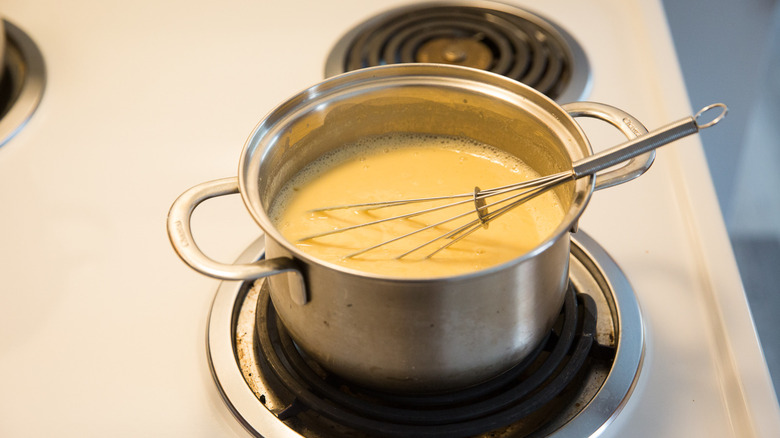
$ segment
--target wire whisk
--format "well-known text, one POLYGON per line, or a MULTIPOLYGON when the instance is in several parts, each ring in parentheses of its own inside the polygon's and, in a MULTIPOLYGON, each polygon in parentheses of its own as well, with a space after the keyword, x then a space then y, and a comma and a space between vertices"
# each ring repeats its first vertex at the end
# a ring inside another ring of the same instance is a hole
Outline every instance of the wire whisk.
POLYGON ((478 187, 474 188, 473 192, 453 195, 329 206, 310 210, 312 212, 322 212, 345 209, 371 210, 425 202, 455 200, 456 201, 425 209, 309 235, 300 239, 300 242, 387 222, 419 216, 473 202, 473 208, 432 224, 423 226, 410 232, 348 254, 344 258, 351 258, 433 228, 476 214, 474 219, 400 254, 395 258, 400 259, 438 242, 448 240, 424 256, 429 258, 446 249, 480 229, 487 228, 490 222, 522 204, 563 183, 596 173, 714 125, 724 118, 728 108, 720 102, 703 108, 693 116, 684 118, 606 150, 575 162, 570 170, 557 173, 514 184, 482 190, 478 187), (716 108, 722 111, 710 121, 702 124, 698 124, 704 113, 716 108))

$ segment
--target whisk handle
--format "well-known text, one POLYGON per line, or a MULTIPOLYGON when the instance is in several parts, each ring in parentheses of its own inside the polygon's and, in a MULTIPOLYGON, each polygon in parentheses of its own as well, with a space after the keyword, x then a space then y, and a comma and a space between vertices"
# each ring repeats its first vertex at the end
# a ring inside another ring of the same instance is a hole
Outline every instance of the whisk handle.
POLYGON ((689 135, 696 133, 701 129, 712 126, 718 122, 725 116, 727 109, 724 104, 714 104, 704 108, 694 116, 684 118, 669 124, 611 148, 578 161, 573 164, 573 171, 575 178, 594 174, 620 163, 689 135), (698 120, 702 117, 704 113, 715 108, 719 108, 723 111, 713 120, 704 124, 699 124, 698 120))

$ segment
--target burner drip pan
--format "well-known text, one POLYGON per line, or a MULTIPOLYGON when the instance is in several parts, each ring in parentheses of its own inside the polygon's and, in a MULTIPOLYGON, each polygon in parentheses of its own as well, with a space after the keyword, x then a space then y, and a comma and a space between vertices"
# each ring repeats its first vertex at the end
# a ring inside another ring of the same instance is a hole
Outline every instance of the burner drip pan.
MULTIPOLYGON (((592 239, 580 232, 572 236, 570 288, 559 321, 545 343, 528 359, 510 371, 481 385, 448 393, 415 396, 381 393, 360 387, 326 372, 300 352, 277 319, 268 295, 269 282, 223 282, 217 292, 209 319, 208 350, 212 372, 225 401, 242 424, 257 437, 289 437, 455 436, 514 437, 529 435, 571 437, 592 436, 615 417, 627 399, 638 376, 643 354, 643 331, 639 309, 630 286, 620 270, 609 257, 592 239), (265 321, 257 327, 256 320, 265 321)), ((248 248, 238 261, 249 262, 263 256, 262 237, 248 248)))

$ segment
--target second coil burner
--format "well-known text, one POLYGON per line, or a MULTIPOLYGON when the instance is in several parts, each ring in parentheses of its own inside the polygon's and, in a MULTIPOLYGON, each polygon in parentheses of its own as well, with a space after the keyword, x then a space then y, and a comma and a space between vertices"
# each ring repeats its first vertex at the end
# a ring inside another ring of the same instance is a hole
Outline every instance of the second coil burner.
POLYGON ((586 94, 589 82, 587 61, 581 48, 563 29, 548 20, 524 10, 507 5, 489 2, 440 2, 421 4, 394 9, 369 19, 348 32, 335 46, 326 63, 326 76, 367 67, 399 63, 439 63, 464 66, 491 71, 529 85, 553 99, 563 102, 579 100, 586 94))

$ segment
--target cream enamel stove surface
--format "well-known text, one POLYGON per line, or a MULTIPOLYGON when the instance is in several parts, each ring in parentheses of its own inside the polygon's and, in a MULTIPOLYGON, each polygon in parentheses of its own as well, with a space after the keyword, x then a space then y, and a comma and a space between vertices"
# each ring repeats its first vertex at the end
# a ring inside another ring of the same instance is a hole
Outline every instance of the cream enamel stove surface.
MULTIPOLYGON (((424 436, 423 431, 446 437, 460 436, 468 426, 480 431, 487 437, 517 437, 538 434, 566 437, 594 436, 616 416, 629 396, 639 372, 643 354, 644 338, 640 312, 630 285, 617 266, 596 242, 581 232, 573 236, 571 282, 577 291, 592 298, 595 330, 584 329, 593 335, 593 346, 584 347, 590 358, 582 368, 575 365, 571 374, 573 381, 557 399, 530 409, 525 401, 532 395, 523 396, 518 402, 466 422, 462 413, 448 417, 443 424, 417 429, 407 423, 410 412, 393 413, 404 420, 383 422, 367 414, 358 415, 353 408, 345 408, 320 420, 319 411, 281 385, 269 367, 283 365, 269 365, 268 355, 263 353, 256 323, 256 312, 267 318, 268 284, 263 279, 253 283, 222 282, 210 312, 207 340, 210 363, 214 377, 226 402, 242 424, 256 436, 279 437, 307 436, 312 437, 371 436, 372 427, 384 431, 387 436, 424 436), (343 426, 344 418, 341 412, 357 417, 364 430, 343 426), (504 415, 518 420, 491 419, 499 428, 481 425, 486 417, 504 415)), ((264 246, 260 238, 237 261, 247 263, 260 258, 264 246)), ((501 400, 511 391, 518 392, 524 386, 511 379, 497 391, 496 400, 501 400)), ((324 400, 322 411, 331 412, 338 399, 325 392, 317 400, 324 400)), ((448 400, 442 403, 456 413, 470 408, 448 400)), ((349 402, 353 402, 342 388, 345 384, 340 381, 333 386, 349 402)), ((403 402, 395 402, 394 408, 411 409, 403 402)), ((562 350, 573 357, 577 348, 562 350)), ((310 384, 296 378, 295 383, 305 387, 310 384)), ((365 399, 355 399, 359 405, 371 404, 365 399)), ((549 390, 550 384, 530 387, 549 390)), ((473 397, 483 404, 488 397, 473 397)), ((577 347, 584 344, 578 337, 577 347)), ((424 409, 413 413, 427 414, 424 409)), ((546 396, 543 390, 536 397, 546 396)), ((312 380, 321 381, 317 374, 312 380)), ((540 357, 535 364, 545 361, 540 357)))
MULTIPOLYGON (((209 312, 220 282, 194 273, 175 256, 165 234, 165 215, 173 200, 187 188, 204 181, 235 175, 242 144, 263 115, 292 95, 322 80, 324 63, 336 43, 363 20, 412 2, 397 0, 319 2, 299 0, 263 2, 181 0, 117 2, 33 0, 4 0, 0 13, 34 40, 46 63, 46 89, 38 108, 23 128, 0 150, 0 437, 175 437, 186 436, 251 437, 223 400, 211 374, 205 340, 209 312)), ((635 181, 594 195, 579 224, 615 260, 634 291, 644 322, 645 350, 641 371, 629 398, 600 436, 715 438, 777 437, 780 415, 698 137, 690 137, 659 151, 651 170, 635 181)), ((580 45, 591 70, 587 99, 623 108, 652 130, 709 102, 689 103, 660 0, 632 0, 607 2, 507 0, 512 7, 523 7, 552 20, 580 45)), ((205 202, 192 221, 196 238, 208 255, 230 262, 261 235, 237 197, 205 202)), ((613 130, 582 122, 595 150, 614 144, 620 135, 613 130)), ((220 355, 219 360, 235 364, 234 355, 220 355)))

